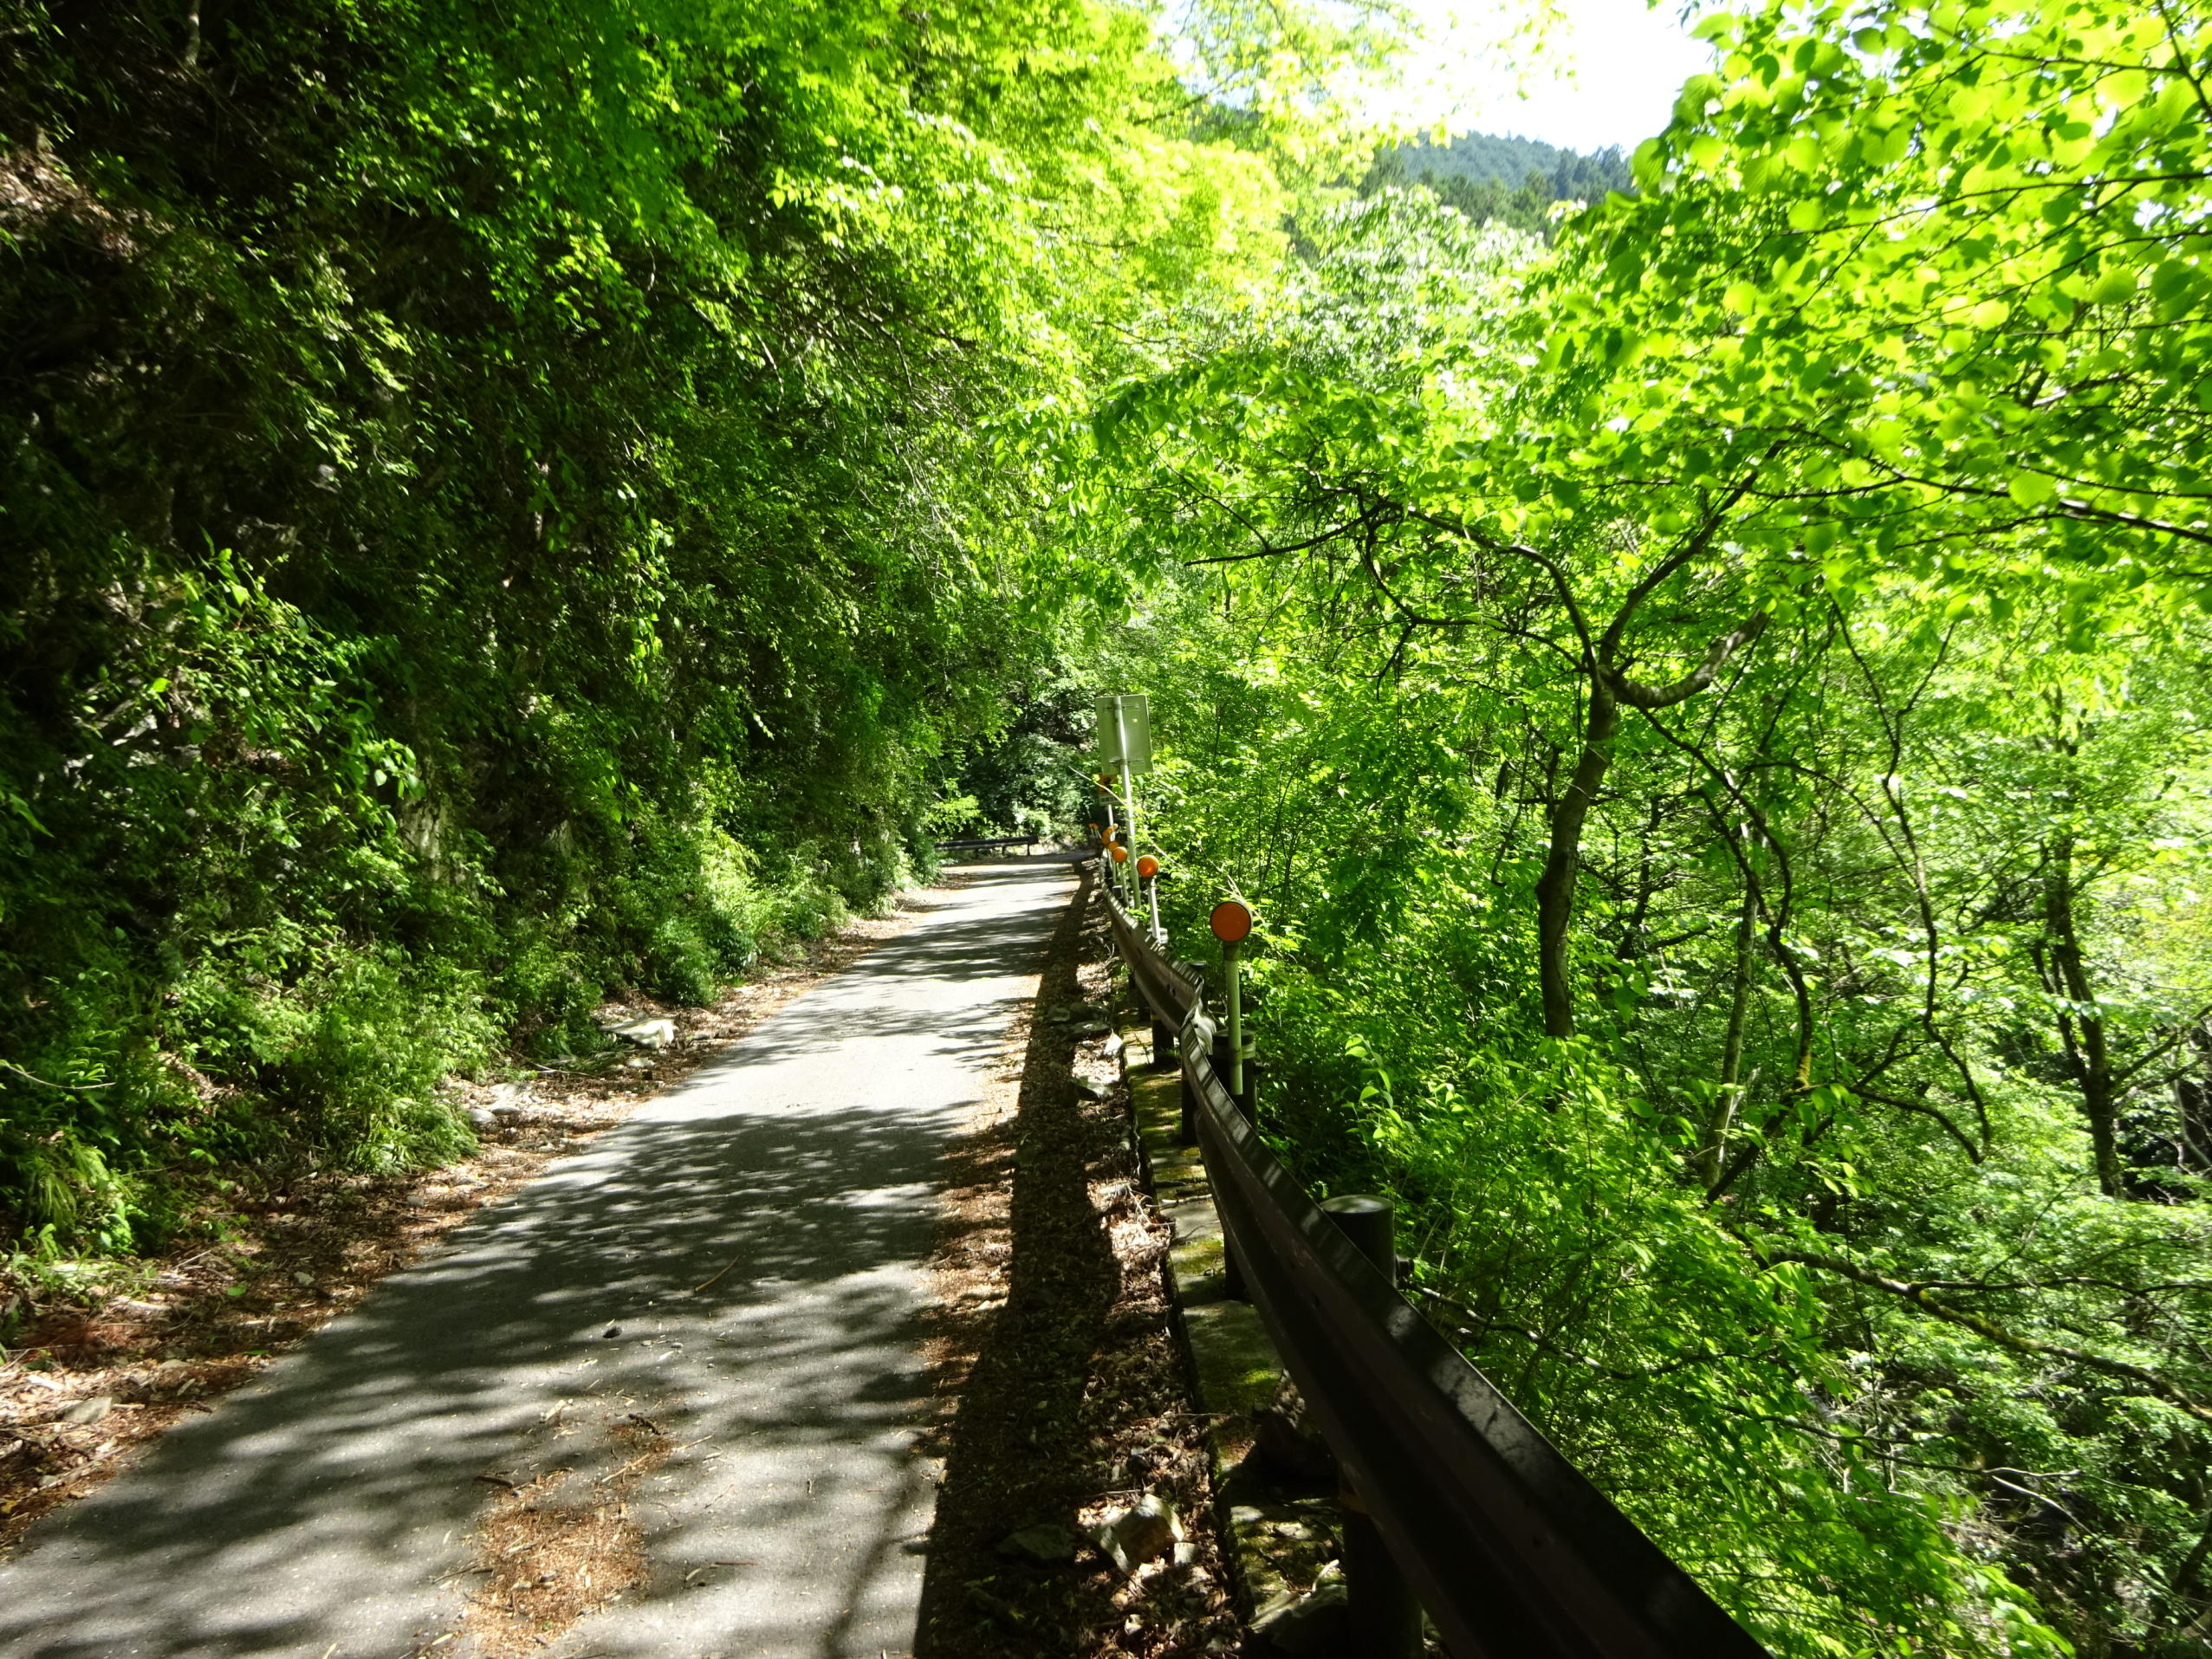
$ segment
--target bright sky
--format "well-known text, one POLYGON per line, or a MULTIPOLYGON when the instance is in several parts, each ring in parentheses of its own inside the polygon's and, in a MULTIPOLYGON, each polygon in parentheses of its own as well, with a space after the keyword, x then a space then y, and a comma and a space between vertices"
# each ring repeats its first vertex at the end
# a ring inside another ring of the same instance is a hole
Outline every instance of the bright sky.
POLYGON ((1422 122, 1444 118, 1453 132, 1469 129, 1522 136, 1587 152, 1614 144, 1627 151, 1664 127, 1681 83, 1711 66, 1710 48, 1690 38, 1678 0, 1664 0, 1654 9, 1638 0, 1554 0, 1565 22, 1549 35, 1547 51, 1517 74, 1501 45, 1511 25, 1500 19, 1526 14, 1527 0, 1414 0, 1433 45, 1421 55, 1431 67, 1424 83, 1409 88, 1404 118, 1422 122))

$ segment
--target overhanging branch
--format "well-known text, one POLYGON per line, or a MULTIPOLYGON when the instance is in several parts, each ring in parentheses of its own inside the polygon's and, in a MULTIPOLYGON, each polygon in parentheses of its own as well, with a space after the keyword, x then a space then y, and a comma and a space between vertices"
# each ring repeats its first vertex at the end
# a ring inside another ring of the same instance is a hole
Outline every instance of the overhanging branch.
POLYGON ((1929 1286, 1893 1280, 1841 1257, 1797 1250, 1761 1251, 1755 1243, 1753 1247, 1766 1266, 1794 1261, 1899 1298, 1939 1320, 1966 1329, 2013 1352, 2033 1357, 2061 1359, 2128 1380, 2199 1421, 2212 1425, 2212 1410, 2169 1378, 2144 1366, 2010 1332, 1987 1318, 1931 1296, 1929 1286))

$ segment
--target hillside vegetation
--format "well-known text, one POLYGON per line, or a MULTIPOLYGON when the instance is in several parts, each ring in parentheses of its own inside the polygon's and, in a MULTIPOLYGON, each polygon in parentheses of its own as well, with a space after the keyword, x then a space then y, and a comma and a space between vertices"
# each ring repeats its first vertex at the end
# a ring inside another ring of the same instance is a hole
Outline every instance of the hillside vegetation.
POLYGON ((1246 151, 1206 137, 1138 13, 1080 0, 932 9, 562 0, 513 12, 426 0, 250 0, 194 9, 114 3, 17 8, 0 42, 0 1196, 18 1266, 156 1244, 213 1191, 306 1159, 379 1169, 444 1157, 468 1139, 439 1083, 520 1047, 551 1057, 600 1043, 588 1014, 613 985, 697 1002, 775 943, 876 903, 930 857, 927 814, 951 739, 994 729, 1045 641, 1028 574, 1053 503, 1022 450, 1110 378, 1158 361, 1133 336, 1165 304, 1227 305, 1278 256, 1281 206, 1262 120, 1243 122, 1246 151))
POLYGON ((223 7, 34 6, 0 38, 0 1179, 12 1284, 44 1297, 219 1217, 223 1191, 304 1162, 388 1168, 443 1158, 469 1136, 442 1092, 456 1073, 588 1048, 610 988, 691 1001, 925 868, 937 832, 1054 828, 1079 809, 1090 693, 1147 691, 1161 762, 1145 785, 1184 949, 1223 891, 1249 901, 1262 1127, 1316 1189, 1391 1192, 1437 1323, 1715 1595, 1789 1659, 2212 1656, 2212 736, 2211 16, 2095 0, 1755 7, 1703 25, 1717 52, 1625 181, 1492 212, 1372 165, 1337 95, 1391 49, 1382 9, 976 0, 950 9, 562 0, 512 16, 428 0, 263 0, 223 7))
POLYGON ((1635 185, 1629 160, 1615 147, 1586 155, 1525 139, 1469 133, 1441 146, 1418 143, 1379 151, 1361 183, 1360 195, 1417 184, 1475 224, 1499 224, 1549 241, 1553 232, 1555 204, 1586 204, 1602 200, 1610 192, 1634 193, 1635 185))
POLYGON ((1705 25, 1722 57, 1634 159, 1636 190, 1564 221, 1551 246, 1444 209, 1427 190, 1385 189, 1308 219, 1282 305, 1171 373, 1125 387, 1100 415, 1100 496, 1132 518, 1130 556, 1169 548, 1114 651, 1111 689, 1148 690, 1162 762, 1147 791, 1183 949, 1225 890, 1254 906, 1261 1125, 1316 1188, 1394 1194, 1430 1308, 1491 1377, 1779 1654, 2199 1656, 2212 1651, 2211 912, 2207 351, 2212 25, 2202 14, 2054 3, 1762 10, 1705 25))

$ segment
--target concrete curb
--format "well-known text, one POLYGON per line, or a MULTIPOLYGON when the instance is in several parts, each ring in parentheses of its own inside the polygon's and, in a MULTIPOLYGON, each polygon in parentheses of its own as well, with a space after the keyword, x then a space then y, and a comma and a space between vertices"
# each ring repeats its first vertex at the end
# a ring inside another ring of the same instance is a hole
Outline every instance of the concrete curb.
MULTIPOLYGON (((1303 1606, 1340 1552, 1340 1520, 1333 1479, 1286 1470, 1261 1445, 1296 1433, 1282 1419, 1289 1379, 1281 1360, 1255 1307, 1227 1294, 1223 1235, 1199 1150, 1182 1142, 1181 1074, 1154 1070, 1149 1015, 1118 1015, 1120 1053, 1131 1100, 1133 1133, 1143 1176, 1173 1234, 1164 1270, 1175 1333, 1189 1365, 1197 1406, 1209 1419, 1207 1435, 1220 1529, 1226 1541, 1239 1613, 1252 1625, 1262 1653, 1325 1654, 1338 1650, 1339 1633, 1323 1622, 1284 1620, 1303 1606)), ((1132 995, 1124 974, 1117 982, 1117 1008, 1125 1007, 1132 995)))

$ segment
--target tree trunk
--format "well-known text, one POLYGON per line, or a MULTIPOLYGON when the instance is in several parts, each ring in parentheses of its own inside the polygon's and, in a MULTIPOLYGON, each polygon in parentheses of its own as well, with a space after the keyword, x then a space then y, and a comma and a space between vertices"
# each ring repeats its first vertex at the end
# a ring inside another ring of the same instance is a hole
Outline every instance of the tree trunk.
POLYGON ((1573 1035, 1574 1026, 1568 942, 1579 865, 1580 839, 1589 812, 1610 765, 1619 721, 1619 706, 1602 673, 1589 681, 1589 703, 1581 751, 1567 787, 1550 811, 1548 853, 1537 885, 1540 981, 1546 1034, 1554 1038, 1573 1035))
POLYGON ((2117 1141, 2118 1096, 2103 1020, 2079 943, 2072 884, 2071 838, 2063 837, 2047 846, 2044 890, 2046 929, 2056 988, 2069 1006, 2060 1014, 2060 1034, 2081 1094, 2099 1187, 2108 1196, 2124 1196, 2124 1173, 2117 1141))
POLYGON ((1755 934, 1757 891, 1747 881, 1735 940, 1729 1013, 1724 1039, 1719 1085, 1695 1162, 1709 1191, 1718 1185, 1722 1171, 1726 1142, 1738 1109, 1743 1088, 1742 1069, 1755 934))
POLYGON ((1567 941, 1574 903, 1580 834, 1612 761, 1623 703, 1650 711, 1674 706, 1704 690, 1734 654, 1759 638, 1768 624, 1762 611, 1712 642, 1700 664, 1671 684, 1651 688, 1630 679, 1616 664, 1626 626, 1644 597, 1703 545, 1703 535, 1688 550, 1657 568, 1630 595, 1601 639, 1589 648, 1585 664, 1588 697, 1582 748, 1567 786, 1550 811, 1548 853, 1537 885, 1540 981, 1547 1036, 1573 1035, 1574 1023, 1567 941))

